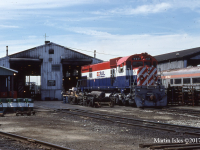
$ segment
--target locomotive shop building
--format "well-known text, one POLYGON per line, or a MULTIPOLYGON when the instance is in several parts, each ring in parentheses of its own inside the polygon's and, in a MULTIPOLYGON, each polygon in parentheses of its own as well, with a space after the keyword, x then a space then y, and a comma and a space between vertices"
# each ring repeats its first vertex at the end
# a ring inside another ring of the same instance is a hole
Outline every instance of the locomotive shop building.
POLYGON ((195 66, 200 65, 200 47, 196 47, 198 48, 195 48, 179 51, 168 53, 160 55, 154 56, 158 62, 157 68, 160 68, 161 70, 161 71, 173 69, 185 68, 189 66, 195 66))
MULTIPOLYGON (((0 59, 0 66, 6 70, 14 71, 16 73, 13 77, 13 90, 17 92, 17 97, 32 97, 36 95, 35 91, 35 87, 31 88, 31 84, 36 85, 32 82, 30 82, 30 76, 40 76, 40 81, 41 79, 40 85, 37 89, 38 93, 36 97, 42 100, 50 100, 54 99, 61 100, 62 98, 61 92, 75 86, 78 80, 81 76, 81 66, 90 64, 94 64, 102 62, 102 60, 95 58, 68 48, 54 43, 49 41, 45 41, 45 44, 40 46, 36 47, 23 51, 14 54, 8 55, 8 46, 6 52, 6 56, 0 59), (29 81, 27 84, 26 78, 29 77, 29 81)), ((4 77, 2 82, 6 84, 11 85, 11 77, 4 77)), ((5 90, 9 91, 12 89, 7 89, 5 90)))

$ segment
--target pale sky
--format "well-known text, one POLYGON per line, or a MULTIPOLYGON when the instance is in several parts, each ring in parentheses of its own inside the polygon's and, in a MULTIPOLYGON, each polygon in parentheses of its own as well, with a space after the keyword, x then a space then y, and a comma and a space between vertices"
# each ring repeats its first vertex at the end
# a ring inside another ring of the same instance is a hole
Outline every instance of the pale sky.
POLYGON ((45 39, 44 36, 46 32, 47 36, 47 40, 73 49, 86 54, 93 56, 93 51, 97 50, 97 58, 101 59, 105 61, 115 57, 132 55, 137 53, 146 52, 154 56, 161 54, 198 47, 200 46, 200 0, 114 0, 31 0, 7 0, 5 1, 1 0, 0 5, 0 57, 4 57, 6 54, 6 46, 9 45, 9 54, 11 54, 44 44, 45 39))

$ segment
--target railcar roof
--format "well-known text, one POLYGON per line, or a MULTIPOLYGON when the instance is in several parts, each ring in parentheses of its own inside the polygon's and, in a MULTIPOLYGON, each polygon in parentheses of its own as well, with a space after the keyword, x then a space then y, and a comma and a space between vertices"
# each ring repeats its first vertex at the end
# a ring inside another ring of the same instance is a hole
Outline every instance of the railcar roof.
POLYGON ((196 66, 198 67, 190 67, 177 69, 174 69, 162 71, 163 73, 166 72, 176 72, 187 71, 187 72, 200 70, 200 66, 196 66))

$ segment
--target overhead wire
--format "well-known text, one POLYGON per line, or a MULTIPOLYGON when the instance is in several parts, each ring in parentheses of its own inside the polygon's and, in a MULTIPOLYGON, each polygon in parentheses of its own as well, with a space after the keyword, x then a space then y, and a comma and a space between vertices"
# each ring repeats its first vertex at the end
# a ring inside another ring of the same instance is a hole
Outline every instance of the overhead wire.
MULTIPOLYGON (((94 51, 84 50, 70 47, 66 47, 68 48, 76 50, 84 51, 94 53, 94 51)), ((116 55, 105 53, 96 52, 96 53, 106 55, 118 56, 120 55, 116 55)))

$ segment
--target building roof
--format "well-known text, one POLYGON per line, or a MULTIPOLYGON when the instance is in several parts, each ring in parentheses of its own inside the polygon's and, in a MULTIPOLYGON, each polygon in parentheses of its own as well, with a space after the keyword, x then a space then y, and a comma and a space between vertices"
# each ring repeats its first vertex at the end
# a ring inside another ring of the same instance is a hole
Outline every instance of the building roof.
MULTIPOLYGON (((88 57, 95 58, 91 56, 85 54, 72 49, 58 44, 52 42, 48 42, 50 43, 45 44, 35 47, 22 51, 12 54, 11 54, 7 56, 12 56, 17 54, 31 50, 33 50, 37 48, 38 47, 40 47, 51 44, 58 45, 56 46, 62 47, 68 50, 73 51, 77 53, 81 54, 88 57)), ((103 61, 103 60, 96 58, 95 57, 96 60, 103 61)), ((3 58, 4 58, 4 57, 3 56, 3 58)))
POLYGON ((169 53, 158 55, 153 57, 159 62, 163 62, 171 60, 179 60, 184 58, 189 57, 195 54, 200 53, 200 47, 196 47, 198 48, 194 48, 185 50, 177 51, 169 53))
POLYGON ((14 73, 18 73, 18 71, 8 68, 4 67, 5 66, 0 66, 0 75, 14 75, 14 73))

